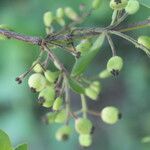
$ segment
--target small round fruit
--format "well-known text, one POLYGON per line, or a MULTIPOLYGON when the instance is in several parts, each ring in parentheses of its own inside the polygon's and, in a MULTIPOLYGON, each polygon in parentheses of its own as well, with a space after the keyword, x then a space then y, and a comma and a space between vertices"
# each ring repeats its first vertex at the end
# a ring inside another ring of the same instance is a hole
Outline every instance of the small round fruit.
POLYGON ((125 9, 125 11, 129 14, 134 14, 139 10, 140 6, 139 2, 136 0, 129 0, 127 5, 125 9))
POLYGON ((118 109, 118 108, 112 106, 108 106, 104 108, 103 108, 101 112, 101 118, 103 121, 104 122, 108 124, 115 124, 121 117, 121 115, 118 109))
POLYGON ((125 8, 128 2, 128 0, 111 0, 110 3, 110 7, 115 10, 121 10, 125 8))
POLYGON ((56 114, 58 113, 54 112, 49 112, 43 117, 43 121, 48 124, 54 123, 55 122, 56 114))
POLYGON ((63 109, 61 111, 57 113, 55 120, 55 123, 64 123, 66 121, 67 113, 66 115, 66 111, 67 110, 63 109))
POLYGON ((91 121, 89 119, 83 118, 79 118, 75 120, 75 127, 76 131, 80 134, 90 134, 93 126, 91 121))
POLYGON ((138 39, 138 43, 141 44, 147 48, 150 49, 150 37, 146 36, 140 36, 138 39))
POLYGON ((44 72, 45 77, 50 83, 54 83, 58 77, 59 73, 58 71, 56 72, 54 72, 47 70, 44 72))
POLYGON ((43 107, 50 108, 53 104, 55 97, 55 90, 53 86, 51 86, 44 88, 39 94, 38 100, 39 104, 41 104, 43 107))
POLYGON ((89 134, 83 134, 79 135, 79 141, 80 145, 84 147, 88 147, 91 146, 92 142, 92 136, 89 134))
POLYGON ((111 57, 107 63, 107 70, 115 76, 118 75, 120 70, 122 69, 123 65, 123 59, 121 57, 117 56, 112 56, 114 57, 111 57))
POLYGON ((71 127, 66 125, 67 126, 64 126, 58 129, 55 136, 57 137, 55 138, 59 141, 64 141, 68 140, 69 136, 71 135, 72 131, 71 127))
POLYGON ((63 101, 61 97, 57 97, 53 104, 53 110, 57 111, 58 110, 61 108, 63 101))
POLYGON ((33 62, 33 64, 31 64, 35 67, 33 67, 33 71, 37 73, 42 73, 43 72, 43 68, 42 68, 41 64, 37 63, 38 62, 33 62))
POLYGON ((50 27, 54 19, 53 13, 51 12, 46 12, 45 14, 44 12, 43 18, 44 24, 46 27, 50 27))
POLYGON ((45 88, 47 82, 46 81, 45 77, 42 75, 38 73, 34 73, 36 74, 33 74, 29 77, 28 84, 32 91, 35 92, 39 92, 45 88))

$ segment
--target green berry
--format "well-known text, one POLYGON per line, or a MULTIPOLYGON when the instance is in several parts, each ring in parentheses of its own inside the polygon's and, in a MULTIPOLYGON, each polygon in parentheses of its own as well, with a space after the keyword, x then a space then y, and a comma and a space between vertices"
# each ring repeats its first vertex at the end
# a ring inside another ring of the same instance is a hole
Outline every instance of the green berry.
POLYGON ((102 0, 93 0, 92 5, 93 10, 94 9, 98 9, 100 7, 101 3, 102 0))
POLYGON ((79 141, 80 145, 84 147, 88 147, 91 146, 92 142, 92 136, 89 134, 83 134, 79 135, 79 141))
POLYGON ((139 10, 140 6, 139 2, 136 0, 129 0, 127 5, 125 9, 125 11, 129 14, 134 14, 139 10))
POLYGON ((121 57, 117 56, 114 56, 110 58, 107 64, 107 70, 115 76, 118 75, 120 70, 122 69, 123 65, 123 59, 121 57))
POLYGON ((90 134, 93 126, 92 127, 92 123, 89 119, 83 118, 79 118, 75 120, 75 127, 76 131, 80 134, 90 134))
POLYGON ((103 71, 99 73, 99 78, 103 79, 107 78, 111 76, 111 73, 106 69, 104 70, 103 71))
POLYGON ((64 19, 62 18, 56 18, 57 23, 61 26, 65 26, 65 24, 66 24, 64 19))
POLYGON ((115 10, 121 10, 125 8, 128 2, 128 0, 111 0, 110 3, 110 7, 115 10))
POLYGON ((29 77, 28 84, 32 91, 37 92, 39 92, 45 88, 47 82, 46 81, 45 77, 42 75, 38 73, 34 73, 36 74, 33 74, 29 77))
POLYGON ((42 68, 41 64, 37 63, 38 62, 33 62, 33 64, 31 64, 35 67, 33 67, 33 71, 37 73, 42 73, 43 72, 43 68, 42 68))
POLYGON ((50 27, 54 19, 53 13, 49 11, 49 12, 44 13, 43 18, 44 24, 46 27, 50 27))
POLYGON ((141 44, 147 48, 150 49, 150 37, 146 36, 140 36, 138 39, 138 43, 141 44))
POLYGON ((98 96, 98 93, 94 90, 91 88, 89 87, 85 89, 85 93, 87 97, 88 96, 90 99, 94 100, 97 100, 98 96))
POLYGON ((64 9, 62 8, 58 8, 56 11, 56 17, 59 18, 63 18, 64 16, 64 9))
POLYGON ((64 123, 66 121, 67 113, 66 115, 66 110, 62 109, 64 110, 61 110, 61 111, 57 113, 55 120, 56 123, 64 123))
POLYGON ((108 107, 103 108, 101 112, 101 118, 105 123, 110 124, 114 124, 120 119, 121 115, 119 111, 116 107, 110 106, 106 106, 108 107))
POLYGON ((76 46, 76 50, 82 53, 82 52, 86 52, 90 49, 91 45, 91 42, 90 41, 86 39, 87 40, 82 40, 81 43, 76 46))
POLYGON ((66 7, 64 10, 65 11, 65 15, 70 19, 76 21, 78 20, 78 16, 76 12, 70 7, 66 7))
POLYGON ((61 97, 57 97, 53 104, 53 110, 57 111, 58 110, 61 108, 63 101, 61 97))
POLYGON ((56 114, 58 113, 54 112, 48 112, 44 118, 46 123, 50 124, 55 122, 56 114))
POLYGON ((54 83, 58 77, 59 73, 58 71, 56 72, 54 72, 47 70, 44 72, 45 77, 50 83, 54 83))
POLYGON ((48 86, 50 87, 47 87, 44 89, 39 93, 38 102, 44 107, 48 108, 52 106, 55 98, 55 90, 53 86, 48 86))
POLYGON ((69 136, 71 135, 72 131, 71 127, 66 125, 67 126, 64 126, 58 129, 55 136, 57 137, 55 138, 59 141, 64 141, 68 140, 69 136))
POLYGON ((95 81, 91 83, 89 87, 90 87, 90 89, 94 90, 97 94, 98 95, 99 94, 101 90, 101 86, 99 81, 95 81))

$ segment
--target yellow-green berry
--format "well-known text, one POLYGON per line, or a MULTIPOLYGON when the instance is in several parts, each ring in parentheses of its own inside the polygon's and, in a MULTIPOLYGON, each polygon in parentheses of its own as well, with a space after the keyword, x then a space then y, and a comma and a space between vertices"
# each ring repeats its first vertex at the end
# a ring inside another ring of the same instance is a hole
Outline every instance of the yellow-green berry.
POLYGON ((103 108, 101 112, 101 118, 103 121, 104 122, 108 124, 114 124, 121 118, 121 114, 118 109, 118 108, 112 106, 108 106, 104 108, 103 108))
POLYGON ((150 49, 150 37, 148 36, 140 36, 138 39, 138 43, 141 44, 147 48, 150 49))
POLYGON ((33 74, 29 77, 28 84, 32 91, 35 92, 39 92, 45 88, 47 82, 46 81, 45 77, 42 75, 38 73, 35 73, 33 74))
POLYGON ((39 94, 38 100, 39 104, 40 104, 44 107, 48 108, 52 106, 55 98, 55 90, 53 86, 51 86, 44 88, 39 94))
POLYGON ((101 89, 101 85, 99 81, 94 81, 90 84, 89 88, 90 86, 90 89, 94 90, 97 94, 97 95, 100 93, 101 89))
POLYGON ((64 9, 62 8, 58 8, 56 11, 56 17, 59 18, 63 18, 64 16, 64 9))
POLYGON ((88 147, 91 146, 92 142, 92 136, 89 134, 83 134, 79 135, 79 141, 80 145, 84 147, 88 147))
POLYGON ((58 110, 61 108, 63 101, 61 97, 57 97, 53 104, 53 110, 57 111, 58 110))
POLYGON ((47 70, 44 72, 45 77, 50 83, 54 83, 58 77, 59 73, 58 71, 56 72, 54 72, 47 70))
POLYGON ((103 71, 99 73, 99 78, 103 79, 107 78, 111 76, 111 73, 106 69, 104 70, 103 71))
POLYGON ((111 0, 110 3, 110 7, 115 10, 121 10, 125 8, 127 6, 128 0, 111 0))
POLYGON ((93 10, 94 9, 98 9, 100 7, 102 0, 93 0, 92 5, 93 10))
POLYGON ((114 56, 110 58, 107 63, 107 70, 115 76, 118 75, 123 66, 123 59, 121 57, 117 56, 114 56))
POLYGON ((71 135, 72 131, 71 127, 66 125, 67 126, 64 126, 58 129, 55 136, 58 141, 64 141, 68 140, 69 136, 71 135))
POLYGON ((65 15, 70 19, 76 21, 78 20, 78 16, 76 12, 70 7, 66 7, 64 10, 65 11, 65 15))
POLYGON ((44 12, 43 18, 44 24, 46 27, 50 27, 54 19, 53 13, 49 11, 45 13, 44 12))
POLYGON ((92 123, 89 119, 83 118, 79 118, 75 120, 75 127, 76 131, 80 134, 90 134, 92 129, 92 123))
POLYGON ((37 73, 42 73, 43 72, 43 68, 42 68, 41 64, 40 64, 35 61, 35 63, 34 61, 32 65, 35 67, 33 67, 33 71, 37 73))
POLYGON ((127 5, 125 9, 126 13, 130 14, 134 14, 139 10, 140 6, 139 2, 136 0, 129 0, 127 5))
POLYGON ((61 110, 61 111, 57 113, 55 120, 56 123, 64 123, 66 121, 67 113, 66 115, 66 110, 62 109, 64 110, 61 110))
POLYGON ((45 115, 44 120, 47 124, 50 124, 55 122, 56 114, 58 113, 54 112, 49 112, 45 115))

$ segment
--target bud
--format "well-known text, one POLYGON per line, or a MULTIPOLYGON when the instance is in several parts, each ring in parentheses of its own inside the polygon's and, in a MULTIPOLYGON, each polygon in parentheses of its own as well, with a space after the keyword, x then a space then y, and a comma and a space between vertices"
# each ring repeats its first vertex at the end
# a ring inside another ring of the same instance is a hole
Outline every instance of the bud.
POLYGON ((117 56, 112 56, 114 57, 111 57, 107 63, 107 70, 115 76, 118 75, 123 66, 123 59, 121 57, 117 56))
POLYGON ((108 107, 103 108, 101 112, 101 118, 103 121, 104 122, 108 124, 115 124, 121 117, 121 115, 119 111, 116 107, 110 106, 106 106, 108 107))
POLYGON ((110 3, 110 7, 115 10, 121 10, 125 8, 127 6, 128 0, 111 0, 110 3))
POLYGON ((139 2, 136 0, 129 0, 127 5, 125 9, 125 11, 129 14, 134 14, 139 10, 140 6, 139 2))
POLYGON ((91 146, 92 142, 92 136, 89 134, 83 134, 79 135, 79 141, 80 145, 84 147, 88 147, 91 146))
POLYGON ((50 83, 54 83, 58 77, 59 73, 58 71, 56 72, 54 72, 47 70, 44 72, 45 77, 50 83))
POLYGON ((36 62, 37 61, 33 62, 32 66, 34 66, 33 69, 34 72, 36 72, 36 73, 42 73, 43 72, 43 69, 41 65, 42 65, 36 62), (35 65, 35 66, 34 65, 35 65))
POLYGON ((55 122, 58 123, 64 123, 66 120, 67 115, 65 110, 64 109, 62 110, 56 115, 55 122))
POLYGON ((111 76, 111 73, 106 69, 104 70, 103 71, 99 73, 99 78, 103 79, 107 78, 111 76))
POLYGON ((70 7, 66 7, 64 11, 65 11, 65 15, 70 19, 74 21, 77 21, 78 20, 78 16, 76 12, 70 7))
POLYGON ((83 118, 79 118, 75 120, 75 127, 76 131, 80 134, 90 134, 92 129, 92 123, 89 119, 83 118))
POLYGON ((96 92, 97 94, 98 95, 101 90, 101 86, 99 81, 95 81, 90 84, 90 88, 96 92))
POLYGON ((38 102, 44 107, 48 108, 52 106, 54 101, 55 95, 55 90, 53 86, 48 86, 50 87, 47 87, 40 92, 39 95, 38 102))
POLYGON ((65 24, 66 24, 64 19, 62 18, 57 18, 57 20, 56 20, 59 25, 61 26, 65 26, 65 24))
POLYGON ((101 0, 93 0, 92 5, 93 10, 94 9, 98 9, 99 8, 101 4, 101 0))
POLYGON ((83 40, 82 39, 81 43, 76 46, 76 50, 80 52, 86 52, 90 49, 91 45, 91 42, 87 39, 83 40))
POLYGON ((49 11, 49 12, 44 13, 43 18, 44 24, 46 27, 50 27, 54 19, 54 17, 52 13, 52 12, 49 11))
POLYGON ((35 92, 39 92, 45 88, 47 82, 46 81, 46 80, 44 76, 38 73, 34 73, 36 74, 33 74, 29 77, 28 84, 32 91, 33 90, 35 92))
POLYGON ((146 36, 140 36, 138 39, 138 43, 141 44, 147 48, 150 49, 150 37, 146 36))
POLYGON ((61 97, 57 97, 53 104, 53 110, 57 111, 58 110, 61 108, 63 101, 61 97))
POLYGON ((85 91, 86 97, 87 95, 90 99, 94 100, 97 100, 98 96, 98 93, 89 87, 85 89, 85 91))
POLYGON ((56 17, 59 18, 63 18, 64 16, 64 9, 62 8, 58 8, 56 11, 56 17))
POLYGON ((55 138, 59 141, 64 141, 68 140, 68 139, 72 132, 71 127, 66 125, 67 126, 64 126, 58 129, 55 136, 57 137, 55 138))

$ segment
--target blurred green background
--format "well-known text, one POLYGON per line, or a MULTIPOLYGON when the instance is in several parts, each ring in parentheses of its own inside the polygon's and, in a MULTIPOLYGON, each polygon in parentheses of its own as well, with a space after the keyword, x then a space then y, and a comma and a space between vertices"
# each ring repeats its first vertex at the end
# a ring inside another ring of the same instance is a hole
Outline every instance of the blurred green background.
MULTIPOLYGON (((96 127, 96 131, 93 136, 93 145, 87 149, 92 150, 150 150, 150 144, 142 144, 141 139, 143 136, 150 135, 150 60, 143 52, 127 42, 119 38, 113 37, 118 55, 122 56, 125 62, 124 68, 118 78, 112 78, 102 81, 103 86, 103 90, 97 102, 88 101, 90 109, 93 109, 98 111, 106 105, 114 105, 120 108, 124 117, 115 125, 111 126, 104 124, 100 119, 92 117, 91 118, 96 127)), ((30 150, 61 150, 65 149, 78 150, 83 149, 79 146, 77 134, 75 132, 68 142, 63 143, 55 141, 55 131, 58 127, 58 125, 46 125, 41 122, 41 117, 47 111, 37 105, 36 95, 32 94, 27 84, 27 78, 20 86, 13 80, 23 72, 27 70, 38 55, 39 51, 38 47, 27 44, 19 41, 11 40, 8 41, 0 41, 0 128, 9 134, 14 146, 21 143, 28 143, 30 150)), ((54 12, 56 8, 61 7, 70 6, 79 11, 79 3, 85 3, 89 8, 91 4, 91 0, 46 0, 42 1, 32 0, 0 0, 0 24, 6 24, 12 27, 15 31, 30 35, 35 35, 44 36, 44 28, 42 16, 44 12, 49 10, 54 12)), ((107 0, 103 0, 101 8, 93 13, 82 26, 89 27, 107 26, 111 19, 112 10, 108 7, 109 1, 107 0)), ((107 61, 111 56, 110 48, 107 42, 106 42, 101 51, 90 66, 87 72, 88 75, 93 75, 104 69, 107 61)), ((141 7, 139 12, 135 15, 129 17, 125 23, 133 22, 145 19, 150 16, 150 10, 144 7, 141 7)), ((150 36, 150 30, 148 28, 128 33, 133 37, 136 38, 140 35, 146 35, 150 36)), ((66 66, 68 62, 73 62, 72 57, 66 57, 66 53, 59 51, 59 56, 66 66)), ((72 104, 74 109, 77 109, 80 105, 80 100, 74 93, 72 96, 72 104)))

